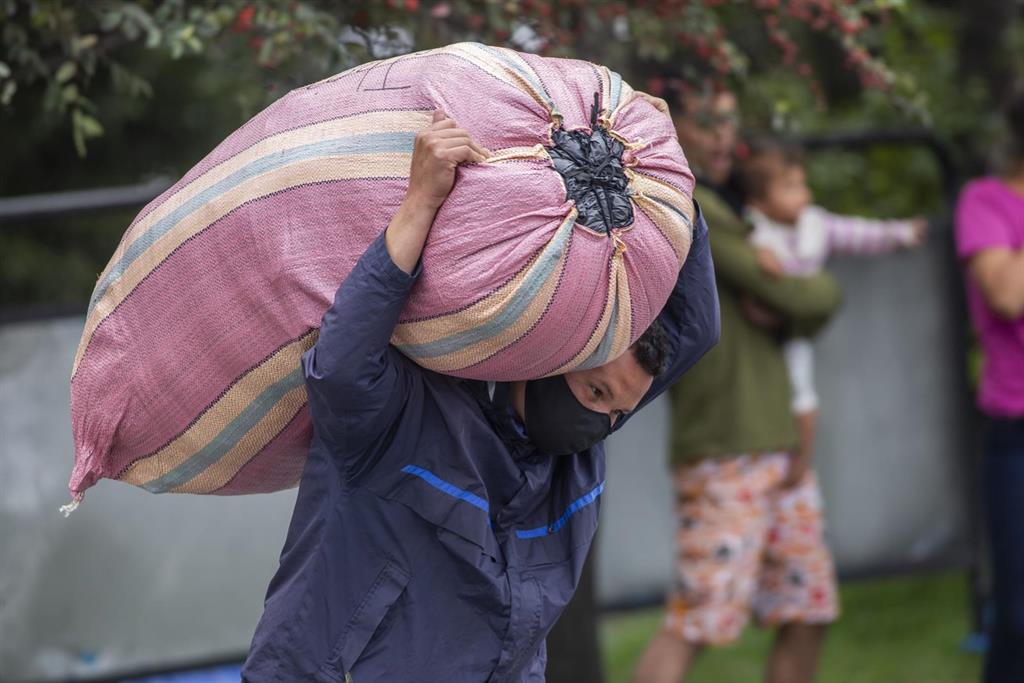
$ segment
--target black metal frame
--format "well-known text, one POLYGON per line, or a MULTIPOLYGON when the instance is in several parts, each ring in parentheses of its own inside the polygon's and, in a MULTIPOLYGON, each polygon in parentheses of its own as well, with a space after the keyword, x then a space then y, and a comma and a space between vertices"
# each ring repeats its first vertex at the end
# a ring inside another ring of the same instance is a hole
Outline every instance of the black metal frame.
MULTIPOLYGON (((841 132, 807 136, 801 141, 808 150, 832 149, 863 149, 882 146, 923 147, 931 152, 939 167, 946 209, 941 225, 946 229, 934 235, 942 241, 946 256, 945 298, 958 312, 956 329, 952 330, 955 363, 959 366, 957 394, 960 398, 963 421, 957 435, 959 450, 963 455, 965 488, 972 551, 966 563, 969 585, 969 610, 975 631, 983 631, 983 606, 988 592, 984 576, 984 534, 981 511, 981 477, 979 463, 982 419, 974 403, 967 369, 969 326, 965 291, 962 281, 962 271, 957 259, 952 219, 954 203, 962 185, 962 179, 947 145, 930 132, 919 130, 871 130, 855 132, 841 132)), ((891 567, 887 574, 894 573, 891 567)))
POLYGON ((144 205, 172 185, 172 181, 165 177, 158 177, 138 184, 85 190, 36 194, 17 197, 0 198, 0 223, 18 220, 36 220, 61 216, 137 207, 144 205))

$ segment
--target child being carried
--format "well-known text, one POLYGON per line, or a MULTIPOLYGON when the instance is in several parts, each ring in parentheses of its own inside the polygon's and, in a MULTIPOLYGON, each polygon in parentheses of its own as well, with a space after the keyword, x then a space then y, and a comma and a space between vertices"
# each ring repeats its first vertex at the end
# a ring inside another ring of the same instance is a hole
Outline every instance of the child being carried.
MULTIPOLYGON (((739 165, 738 172, 747 205, 746 215, 753 228, 750 241, 757 247, 758 263, 764 271, 775 277, 786 275, 814 275, 822 270, 831 253, 877 254, 903 247, 917 247, 923 240, 927 225, 924 218, 905 220, 879 220, 837 215, 813 204, 812 193, 806 181, 802 150, 791 143, 766 138, 750 142, 748 153, 739 165)), ((784 353, 792 387, 792 408, 797 420, 801 441, 785 484, 795 486, 810 467, 817 416, 818 398, 814 383, 814 361, 811 340, 806 338, 791 338, 784 343, 784 353)), ((764 315, 755 309, 751 316, 764 315)))

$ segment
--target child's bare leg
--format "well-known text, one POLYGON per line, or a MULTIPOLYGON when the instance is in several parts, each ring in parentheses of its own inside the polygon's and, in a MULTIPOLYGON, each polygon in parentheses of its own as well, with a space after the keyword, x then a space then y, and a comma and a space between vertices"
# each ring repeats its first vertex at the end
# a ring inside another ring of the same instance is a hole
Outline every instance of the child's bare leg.
POLYGON ((799 485, 810 469, 813 457, 818 413, 816 409, 795 415, 799 437, 799 445, 796 452, 791 455, 790 467, 786 477, 782 484, 784 488, 791 488, 799 485))
POLYGON ((782 626, 778 629, 766 667, 765 674, 765 683, 813 683, 819 659, 820 651, 827 626, 820 624, 790 623, 782 626))
POLYGON ((653 639, 641 657, 634 674, 633 683, 683 683, 700 649, 699 645, 685 641, 675 634, 662 630, 653 639))

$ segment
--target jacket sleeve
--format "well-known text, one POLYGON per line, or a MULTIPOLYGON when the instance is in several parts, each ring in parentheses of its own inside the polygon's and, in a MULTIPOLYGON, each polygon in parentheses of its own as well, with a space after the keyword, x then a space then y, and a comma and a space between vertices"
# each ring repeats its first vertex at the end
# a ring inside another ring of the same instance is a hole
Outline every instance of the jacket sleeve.
MULTIPOLYGON (((669 337, 671 350, 666 368, 654 381, 651 387, 638 406, 637 411, 646 405, 672 385, 708 351, 717 343, 720 333, 720 320, 719 303, 707 226, 699 206, 695 201, 695 212, 693 238, 687 258, 680 272, 674 289, 658 318, 669 337)), ((627 420, 616 421, 615 430, 619 429, 627 420)))
POLYGON ((711 246, 717 277, 720 284, 731 289, 741 295, 749 295, 783 317, 788 333, 800 336, 811 336, 823 326, 838 308, 841 302, 840 290, 835 280, 826 273, 810 276, 791 276, 775 278, 765 272, 757 265, 755 249, 743 236, 726 231, 715 233, 711 246))
POLYGON ((379 435, 398 417, 409 391, 411 363, 388 344, 420 267, 411 276, 396 266, 387 251, 383 233, 366 251, 337 290, 332 305, 323 315, 319 336, 314 346, 303 354, 301 362, 315 428, 321 436, 348 450, 358 449, 379 435))

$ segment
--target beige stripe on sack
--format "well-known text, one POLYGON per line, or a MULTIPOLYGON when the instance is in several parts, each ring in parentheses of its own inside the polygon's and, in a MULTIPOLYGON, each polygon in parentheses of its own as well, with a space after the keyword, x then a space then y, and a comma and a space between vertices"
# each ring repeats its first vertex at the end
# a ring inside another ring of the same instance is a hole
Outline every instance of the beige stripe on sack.
POLYGON ((613 360, 629 348, 632 326, 628 276, 624 267, 623 253, 617 250, 612 259, 612 263, 609 269, 609 291, 601 317, 586 345, 568 362, 550 374, 555 375, 564 373, 579 367, 595 352, 606 335, 609 325, 615 324, 613 344, 606 361, 613 360), (618 301, 618 312, 616 320, 612 321, 612 313, 615 309, 618 301))
MULTIPOLYGON (((545 94, 532 85, 524 76, 511 66, 504 62, 484 46, 468 43, 461 43, 438 49, 436 53, 447 53, 465 58, 484 71, 528 94, 549 114, 553 113, 552 103, 546 99, 545 94)), ((539 85, 541 81, 532 68, 514 51, 501 48, 492 48, 500 51, 533 77, 539 85)))
POLYGON ((88 317, 73 367, 74 374, 95 329, 135 288, 144 278, 186 240, 202 231, 231 211, 248 201, 293 187, 319 182, 355 179, 367 177, 407 177, 411 158, 410 154, 386 153, 313 158, 275 169, 265 174, 249 179, 226 193, 207 203, 184 219, 173 229, 161 237, 125 270, 121 277, 113 282, 88 317))
MULTIPOLYGON (((508 326, 495 335, 446 355, 429 358, 417 358, 417 363, 429 369, 441 372, 448 372, 472 366, 490 357, 509 346, 528 332, 545 313, 556 290, 570 250, 571 236, 564 233, 572 231, 578 213, 573 208, 552 239, 565 239, 565 244, 561 250, 558 262, 523 312, 508 326)), ((511 281, 486 298, 466 309, 448 315, 398 326, 392 341, 399 346, 434 342, 456 332, 483 326, 502 314, 507 305, 523 294, 520 289, 532 269, 539 267, 543 250, 511 281)))
POLYGON ((681 264, 688 252, 692 238, 693 203, 691 199, 668 184, 648 176, 627 169, 626 173, 634 192, 632 199, 641 206, 672 246, 681 264), (676 209, 669 208, 666 204, 676 209))
MULTIPOLYGON (((299 366, 301 355, 314 345, 319 330, 313 330, 297 340, 283 347, 263 362, 243 375, 188 428, 167 445, 152 455, 135 462, 122 473, 119 479, 140 486, 158 478, 182 464, 197 452, 210 444, 226 425, 230 423, 242 413, 251 402, 270 386, 287 376, 299 366)), ((305 400, 304 387, 300 387, 303 393, 302 404, 305 400)), ((285 401, 290 392, 277 403, 285 401)))
POLYGON ((130 227, 113 257, 98 280, 102 281, 127 248, 156 223, 202 192, 234 173, 262 157, 288 149, 320 141, 370 133, 405 132, 418 132, 430 124, 432 112, 420 111, 385 111, 367 113, 323 122, 276 134, 260 141, 213 167, 177 191, 137 223, 130 227))
POLYGON ((214 492, 228 484, 235 475, 277 436, 307 402, 307 394, 304 386, 299 386, 285 393, 269 412, 239 440, 237 444, 214 464, 208 467, 190 481, 170 490, 175 493, 184 493, 205 494, 214 492))

